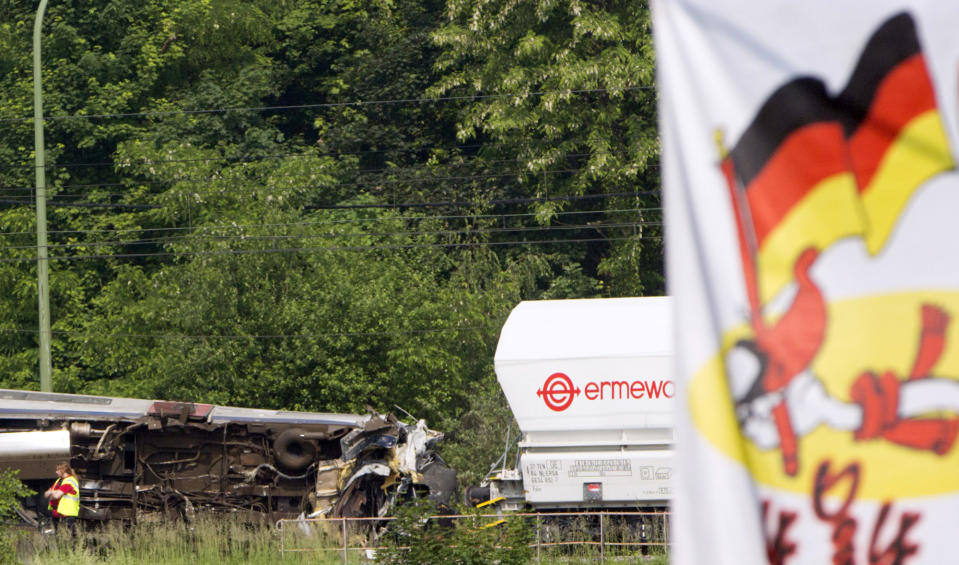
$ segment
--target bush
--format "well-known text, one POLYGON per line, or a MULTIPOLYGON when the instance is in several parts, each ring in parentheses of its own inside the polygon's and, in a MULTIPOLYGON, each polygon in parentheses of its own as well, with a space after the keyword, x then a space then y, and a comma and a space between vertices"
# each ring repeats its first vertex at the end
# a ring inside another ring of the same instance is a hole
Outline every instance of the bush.
POLYGON ((410 504, 399 508, 384 540, 383 547, 377 553, 377 563, 385 565, 475 565, 497 563, 501 565, 515 565, 527 563, 532 559, 531 543, 533 539, 533 529, 522 517, 507 518, 503 523, 493 524, 494 518, 481 516, 476 509, 459 509, 471 517, 454 520, 426 519, 437 514, 436 508, 428 504, 410 504))
POLYGON ((17 519, 16 510, 19 506, 19 499, 34 493, 17 479, 18 470, 0 470, 0 565, 19 563, 16 553, 16 543, 17 535, 7 523, 17 519))

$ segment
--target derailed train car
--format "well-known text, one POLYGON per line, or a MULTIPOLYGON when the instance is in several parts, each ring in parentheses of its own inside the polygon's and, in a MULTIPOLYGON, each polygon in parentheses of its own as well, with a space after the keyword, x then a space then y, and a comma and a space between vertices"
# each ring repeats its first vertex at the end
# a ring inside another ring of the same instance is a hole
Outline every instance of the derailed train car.
MULTIPOLYGON (((279 411, 176 402, 49 393, 0 389, 0 468, 19 469, 19 478, 37 492, 43 492, 55 477, 56 463, 68 459, 80 477, 81 520, 154 521, 190 517, 202 511, 231 512, 252 520, 312 516, 383 516, 403 498, 425 497, 440 505, 448 504, 456 489, 456 475, 435 450, 443 434, 427 429, 423 421, 408 425, 389 415, 356 415, 279 411)), ((37 525, 46 513, 46 503, 38 494, 24 501, 20 513, 23 520, 37 525)))

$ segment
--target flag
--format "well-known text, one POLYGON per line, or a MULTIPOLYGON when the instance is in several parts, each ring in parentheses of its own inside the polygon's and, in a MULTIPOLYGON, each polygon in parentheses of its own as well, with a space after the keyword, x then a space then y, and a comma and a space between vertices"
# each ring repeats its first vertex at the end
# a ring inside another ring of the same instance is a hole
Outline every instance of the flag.
POLYGON ((847 86, 838 97, 838 104, 844 119, 844 128, 849 140, 850 161, 862 199, 867 224, 863 230, 867 247, 871 253, 878 253, 911 195, 924 181, 954 166, 925 58, 919 45, 914 22, 910 14, 898 14, 880 27, 867 44, 847 86))
POLYGON ((791 80, 771 94, 722 164, 741 218, 740 234, 745 262, 755 260, 759 302, 765 302, 791 280, 792 265, 805 248, 823 249, 842 237, 861 235, 871 254, 879 252, 911 194, 928 178, 954 167, 924 57, 919 46, 913 19, 907 14, 899 14, 883 24, 866 44, 846 88, 831 97, 822 81, 807 76, 791 80))
POLYGON ((933 0, 912 1, 907 10, 891 0, 863 3, 844 0, 746 2, 742 0, 657 0, 653 5, 657 48, 667 246, 667 283, 676 300, 678 402, 673 561, 680 564, 939 563, 955 561, 954 533, 959 527, 959 343, 953 321, 959 317, 959 195, 956 155, 959 108, 959 12, 933 0))

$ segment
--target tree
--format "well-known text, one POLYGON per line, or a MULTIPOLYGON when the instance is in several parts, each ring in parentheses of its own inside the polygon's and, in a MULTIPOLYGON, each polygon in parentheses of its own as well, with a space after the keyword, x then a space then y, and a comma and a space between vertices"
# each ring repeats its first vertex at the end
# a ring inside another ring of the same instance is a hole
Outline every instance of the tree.
MULTIPOLYGON (((508 312, 521 300, 662 292, 651 54, 646 3, 448 0, 95 0, 51 3, 44 25, 44 93, 47 139, 54 385, 57 391, 165 398, 271 408, 334 411, 393 410, 396 404, 450 433, 452 464, 471 477, 481 477, 494 451, 510 420, 491 368, 496 339, 508 312)), ((31 6, 5 2, 0 7, 0 246, 0 386, 36 387, 36 258, 33 203, 31 6)))
POLYGON ((586 272, 603 275, 609 294, 662 293, 658 168, 659 144, 656 127, 653 53, 648 5, 645 0, 624 0, 601 2, 569 1, 448 0, 448 23, 432 37, 444 49, 436 66, 446 74, 430 91, 436 96, 475 95, 479 98, 465 109, 458 124, 458 139, 483 141, 483 154, 489 159, 513 159, 521 191, 546 199, 557 197, 594 197, 578 200, 546 200, 533 205, 542 223, 555 222, 559 211, 588 202, 611 223, 637 223, 614 231, 607 244, 593 246, 582 259, 586 272))

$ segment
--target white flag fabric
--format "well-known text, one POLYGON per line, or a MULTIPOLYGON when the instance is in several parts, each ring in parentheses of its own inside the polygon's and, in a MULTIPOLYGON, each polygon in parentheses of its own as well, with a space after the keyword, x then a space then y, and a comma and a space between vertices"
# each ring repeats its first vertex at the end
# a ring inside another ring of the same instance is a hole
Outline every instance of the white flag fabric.
POLYGON ((833 0, 657 0, 653 5, 658 64, 669 287, 676 300, 678 424, 672 558, 679 564, 934 564, 959 562, 959 171, 959 4, 947 1, 833 0))

